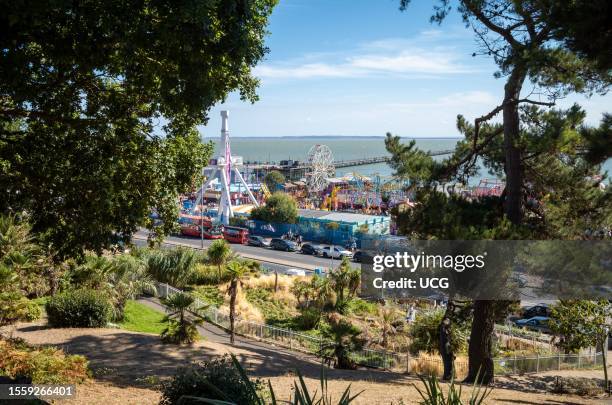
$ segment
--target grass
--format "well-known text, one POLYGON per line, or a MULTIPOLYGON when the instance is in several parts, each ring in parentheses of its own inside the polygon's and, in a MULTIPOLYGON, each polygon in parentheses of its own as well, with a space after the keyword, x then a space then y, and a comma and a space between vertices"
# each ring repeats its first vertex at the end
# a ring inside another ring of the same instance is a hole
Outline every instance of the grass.
POLYGON ((145 333, 160 334, 167 325, 163 322, 164 314, 141 303, 131 300, 126 303, 124 320, 119 324, 121 328, 131 331, 145 333))

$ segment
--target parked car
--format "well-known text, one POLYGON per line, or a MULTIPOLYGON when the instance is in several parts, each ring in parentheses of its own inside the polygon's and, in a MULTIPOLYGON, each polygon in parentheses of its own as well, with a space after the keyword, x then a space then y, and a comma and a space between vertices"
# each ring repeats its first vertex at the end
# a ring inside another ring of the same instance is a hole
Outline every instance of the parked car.
MULTIPOLYGON (((358 251, 354 253, 353 257, 353 261, 358 263, 362 263, 367 261, 368 255, 363 251, 358 251)), ((371 262, 371 256, 369 256, 370 258, 370 264, 371 262)))
POLYGON ((260 236, 253 235, 249 235, 247 242, 247 244, 251 246, 262 247, 269 247, 270 243, 264 238, 260 236))
POLYGON ((287 269, 285 272, 286 275, 293 276, 306 276, 306 274, 305 270, 301 269, 291 268, 292 269, 287 269))
POLYGON ((548 305, 543 303, 541 303, 534 306, 527 308, 523 313, 523 318, 525 319, 529 319, 531 318, 540 316, 541 317, 549 317, 551 313, 551 311, 548 305))
POLYGON ((323 257, 341 258, 345 257, 349 258, 353 258, 353 253, 350 251, 342 247, 338 246, 330 246, 323 248, 323 257))
POLYGON ((274 238, 270 241, 270 245, 274 250, 291 251, 297 251, 298 247, 297 243, 287 240, 278 238, 274 238))
POLYGON ((304 254, 317 256, 321 256, 323 254, 323 250, 320 246, 309 243, 304 243, 301 248, 301 252, 304 254))
POLYGON ((549 332, 550 330, 548 323, 551 319, 549 317, 541 316, 536 316, 531 318, 525 319, 520 319, 515 321, 515 325, 518 327, 525 328, 531 330, 539 331, 544 332, 549 332))

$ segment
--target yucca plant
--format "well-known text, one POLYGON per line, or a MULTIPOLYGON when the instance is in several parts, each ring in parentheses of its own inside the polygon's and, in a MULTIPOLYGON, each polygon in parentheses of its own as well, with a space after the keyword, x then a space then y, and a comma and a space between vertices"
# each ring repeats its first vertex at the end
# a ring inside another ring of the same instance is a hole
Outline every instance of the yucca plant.
MULTIPOLYGON (((445 395, 439 383, 438 379, 434 374, 426 378, 419 376, 419 378, 423 384, 424 390, 419 389, 419 386, 414 385, 422 399, 420 404, 425 405, 462 405, 466 404, 461 400, 462 390, 461 384, 457 387, 453 379, 450 381, 447 394, 445 395)), ((485 399, 491 394, 492 388, 485 387, 475 382, 471 393, 467 403, 469 405, 479 405, 484 404, 485 399)))
MULTIPOLYGON (((350 385, 345 389, 339 400, 334 400, 328 390, 328 379, 324 367, 321 368, 320 381, 320 393, 317 389, 314 393, 310 392, 301 373, 297 369, 298 380, 294 382, 294 393, 289 401, 277 399, 273 388, 270 381, 268 381, 268 393, 257 391, 254 385, 239 362, 233 353, 231 357, 234 365, 240 374, 241 378, 251 392, 252 402, 244 405, 265 405, 267 404, 276 405, 281 403, 295 405, 350 405, 363 391, 351 396, 350 385)), ((220 400, 201 398, 193 396, 184 396, 179 399, 178 404, 183 404, 202 403, 216 405, 235 405, 235 403, 229 400, 220 400)), ((219 396, 226 397, 221 391, 218 391, 219 396)))

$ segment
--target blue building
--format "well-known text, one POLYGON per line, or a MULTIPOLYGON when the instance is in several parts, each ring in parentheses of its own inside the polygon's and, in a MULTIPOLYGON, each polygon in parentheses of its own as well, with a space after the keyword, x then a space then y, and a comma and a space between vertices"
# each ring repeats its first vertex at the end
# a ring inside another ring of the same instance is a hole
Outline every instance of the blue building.
POLYGON ((386 216, 379 216, 351 213, 330 211, 299 209, 297 224, 270 224, 257 220, 249 221, 251 233, 266 236, 280 236, 289 232, 302 235, 304 240, 345 245, 352 237, 359 243, 363 235, 384 235, 389 233, 390 225, 390 218, 386 216))

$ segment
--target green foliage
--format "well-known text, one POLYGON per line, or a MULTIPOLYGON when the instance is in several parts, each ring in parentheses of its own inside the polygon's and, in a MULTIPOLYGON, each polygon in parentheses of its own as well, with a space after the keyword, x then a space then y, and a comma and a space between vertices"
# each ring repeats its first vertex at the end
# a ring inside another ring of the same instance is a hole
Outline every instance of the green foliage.
POLYGON ((201 286, 205 285, 212 286, 220 284, 228 281, 229 274, 222 267, 220 276, 218 268, 211 265, 199 264, 201 265, 196 266, 195 273, 192 282, 196 285, 201 286))
MULTIPOLYGON (((410 335, 412 340, 410 349, 412 353, 417 353, 421 351, 432 353, 437 352, 439 348, 440 336, 440 325, 444 316, 444 311, 438 310, 429 312, 422 312, 417 315, 415 322, 411 324, 410 331, 410 335)), ((451 330, 450 342, 451 350, 455 353, 465 352, 467 347, 467 343, 469 324, 456 324, 451 330)))
POLYGON ((297 208, 297 204, 294 198, 291 196, 282 192, 275 192, 266 200, 266 204, 255 208, 251 212, 251 218, 271 223, 288 224, 293 224, 297 222, 298 215, 297 208))
POLYGON ((458 390, 453 379, 449 383, 446 396, 442 388, 439 383, 437 376, 431 375, 426 379, 421 376, 418 377, 421 380, 424 390, 419 389, 419 386, 414 385, 422 399, 420 405, 461 405, 465 404, 474 405, 480 405, 485 403, 485 399, 489 396, 494 388, 484 388, 480 384, 474 383, 470 396, 467 402, 462 401, 462 387, 460 384, 458 390))
POLYGON ((285 176, 280 172, 276 170, 271 170, 264 178, 264 182, 267 186, 272 192, 276 191, 277 189, 285 183, 285 176))
POLYGON ((351 322, 337 314, 331 314, 328 318, 326 323, 322 324, 321 328, 321 332, 324 339, 332 342, 321 348, 320 356, 328 358, 335 357, 335 367, 341 369, 354 369, 356 365, 354 360, 351 356, 351 352, 359 350, 363 346, 363 342, 359 336, 361 333, 360 329, 355 326, 351 322))
POLYGON ((186 293, 180 292, 171 295, 163 301, 170 313, 164 317, 164 322, 167 322, 167 327, 161 333, 162 342, 176 344, 191 344, 200 339, 200 335, 196 327, 204 321, 195 317, 188 318, 188 311, 193 305, 196 299, 191 295, 186 293))
POLYGON ((85 289, 69 291, 54 296, 46 302, 45 308, 48 318, 50 324, 55 327, 104 327, 109 322, 112 311, 112 307, 107 296, 97 291, 85 289))
POLYGON ((559 337, 558 345, 567 352, 577 352, 583 348, 598 346, 598 351, 600 347, 604 343, 608 330, 612 329, 611 316, 612 318, 612 305, 606 300, 597 301, 577 300, 570 300, 566 301, 561 301, 552 307, 551 319, 549 326, 555 335, 559 337))
POLYGON ((612 56, 609 50, 609 45, 612 41, 612 31, 608 29, 600 29, 600 27, 609 27, 612 9, 608 0, 576 0, 569 2, 560 2, 544 0, 537 3, 543 12, 541 17, 551 29, 553 37, 564 44, 575 53, 587 59, 593 60, 598 68, 602 70, 610 69, 612 65, 612 56))
POLYGON ((273 293, 272 291, 260 288, 253 288, 246 290, 246 297, 248 301, 256 306, 264 316, 266 321, 274 323, 280 320, 288 319, 292 312, 283 301, 273 299, 273 293))
POLYGON ((304 308, 299 316, 296 321, 297 324, 301 330, 309 330, 317 328, 319 324, 321 317, 321 313, 319 309, 313 308, 304 308))
POLYGON ((156 334, 161 334, 165 326, 164 323, 164 314, 151 308, 146 305, 136 301, 130 300, 126 302, 123 320, 119 324, 122 329, 137 332, 156 334))
POLYGON ((181 403, 185 404, 203 402, 187 398, 180 402, 181 397, 198 397, 213 400, 220 400, 238 404, 259 404, 259 393, 263 391, 265 386, 260 380, 250 380, 246 378, 243 370, 236 367, 230 356, 226 355, 208 361, 199 363, 180 369, 174 377, 168 382, 163 384, 162 392, 161 405, 169 405, 181 403))
POLYGON ((0 215, 0 326, 11 324, 18 321, 31 321, 40 317, 39 308, 28 299, 29 295, 37 294, 41 288, 46 292, 48 286, 43 277, 46 268, 51 265, 41 249, 32 238, 29 224, 11 215, 7 216, 0 215))
POLYGON ((209 109, 237 90, 243 99, 256 100, 255 90, 258 82, 251 72, 267 51, 264 42, 268 20, 276 1, 177 3, 146 1, 125 3, 112 0, 75 2, 61 0, 48 7, 47 1, 38 1, 11 4, 0 17, 3 33, 0 44, 4 52, 0 77, 0 93, 3 97, 0 109, 0 212, 26 210, 32 213, 34 230, 44 236, 61 257, 77 255, 88 249, 99 252, 119 240, 127 241, 144 221, 158 238, 171 230, 178 214, 176 198, 180 192, 187 191, 195 179, 193 167, 204 167, 212 151, 212 144, 201 145, 195 126, 207 123, 209 109), (154 208, 163 221, 155 222, 147 217, 154 208), (161 116, 166 120, 165 126, 156 125, 161 116))
POLYGON ((210 286, 199 286, 195 287, 192 293, 195 296, 214 307, 218 308, 222 305, 224 301, 222 292, 214 285, 210 286))
POLYGON ((127 300, 132 299, 143 293, 156 294, 155 284, 143 260, 137 257, 125 254, 109 258, 102 256, 86 255, 84 263, 69 272, 72 285, 81 288, 93 289, 102 293, 109 297, 113 307, 113 320, 121 321, 124 315, 124 308, 127 300))
POLYGON ((39 305, 35 302, 31 300, 29 301, 28 302, 27 309, 25 314, 24 319, 29 322, 37 320, 41 318, 42 314, 42 309, 40 305, 39 305))
MULTIPOLYGON (((339 267, 329 272, 328 277, 332 287, 336 295, 336 309, 339 310, 341 306, 345 311, 348 307, 348 302, 356 293, 359 287, 361 274, 359 269, 352 269, 350 261, 347 257, 343 257, 339 267)), ((344 311, 340 311, 339 312, 344 313, 344 311)))
POLYGON ((348 311, 352 314, 358 316, 369 316, 376 315, 378 310, 378 306, 376 303, 365 300, 355 297, 349 301, 348 311))
MULTIPOLYGON (((202 383, 201 390, 207 393, 201 396, 187 395, 180 397, 177 403, 185 404, 194 403, 202 403, 231 405, 235 404, 256 405, 263 405, 268 404, 275 405, 281 402, 286 402, 293 405, 350 405, 363 391, 351 396, 350 385, 345 389, 341 397, 336 401, 329 392, 328 385, 328 379, 325 368, 321 366, 320 383, 320 390, 310 392, 300 371, 296 370, 298 380, 293 382, 293 395, 290 401, 279 401, 269 380, 267 386, 268 390, 264 390, 264 384, 259 380, 252 381, 236 358, 232 353, 231 358, 235 370, 239 376, 239 384, 237 388, 244 391, 243 397, 240 401, 233 398, 234 393, 226 393, 227 389, 219 389, 206 381, 202 383)), ((160 405, 174 404, 174 401, 166 402, 165 394, 160 405)), ((200 379, 192 384, 192 388, 200 384, 200 379)))
POLYGON ((53 347, 35 348, 22 341, 15 339, 8 340, 0 339, 0 375, 12 378, 19 376, 24 376, 32 379, 32 383, 39 384, 74 384, 86 381, 89 374, 88 363, 84 356, 76 355, 66 355, 62 350, 53 347))
POLYGON ((228 242, 223 239, 219 239, 212 242, 207 251, 208 262, 212 265, 216 265, 218 268, 218 273, 220 279, 222 276, 222 267, 231 259, 232 255, 232 251, 230 246, 228 242))
POLYGON ((182 288, 191 283, 196 275, 196 268, 198 264, 202 259, 199 253, 193 249, 185 248, 178 248, 169 250, 153 250, 146 259, 146 268, 150 275, 157 281, 171 285, 177 288, 182 288))

